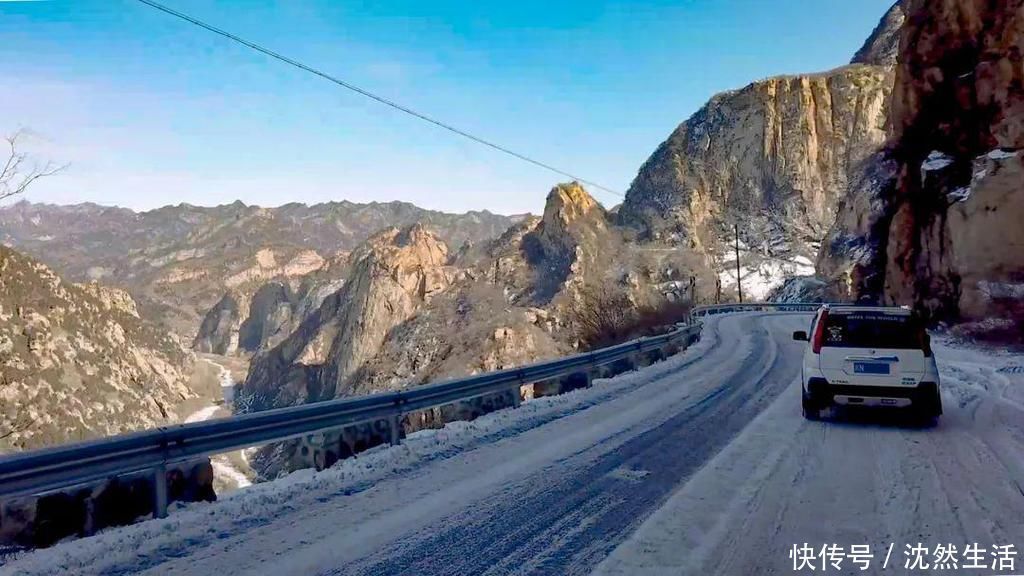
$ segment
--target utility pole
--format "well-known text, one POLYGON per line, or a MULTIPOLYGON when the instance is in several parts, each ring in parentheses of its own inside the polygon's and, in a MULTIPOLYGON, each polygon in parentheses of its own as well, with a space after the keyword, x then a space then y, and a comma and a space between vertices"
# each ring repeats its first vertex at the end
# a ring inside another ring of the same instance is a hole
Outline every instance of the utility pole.
POLYGON ((738 224, 734 225, 735 235, 735 252, 737 276, 737 286, 739 302, 743 304, 743 296, 741 278, 740 251, 739 253, 739 241, 738 224))

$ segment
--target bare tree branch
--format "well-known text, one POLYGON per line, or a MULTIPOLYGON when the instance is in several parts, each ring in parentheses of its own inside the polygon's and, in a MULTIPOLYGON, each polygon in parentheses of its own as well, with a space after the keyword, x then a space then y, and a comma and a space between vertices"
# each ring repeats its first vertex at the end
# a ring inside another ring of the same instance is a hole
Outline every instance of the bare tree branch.
POLYGON ((7 438, 26 431, 34 425, 34 421, 26 416, 19 416, 15 421, 0 429, 0 440, 3 440, 7 438))
POLYGON ((60 165, 48 162, 41 166, 34 163, 30 165, 26 164, 28 157, 26 153, 19 151, 18 142, 25 134, 24 130, 19 130, 12 135, 5 137, 9 149, 7 158, 0 173, 0 200, 22 194, 37 180, 56 174, 67 168, 68 164, 60 165))

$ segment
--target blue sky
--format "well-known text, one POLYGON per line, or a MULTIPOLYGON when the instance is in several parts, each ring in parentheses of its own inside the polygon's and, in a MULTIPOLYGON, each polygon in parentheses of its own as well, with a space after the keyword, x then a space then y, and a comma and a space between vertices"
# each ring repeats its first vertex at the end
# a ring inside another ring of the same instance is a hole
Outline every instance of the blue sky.
MULTIPOLYGON (((37 184, 27 199, 64 203, 87 201, 144 209, 182 202, 211 206, 239 199, 251 204, 278 205, 290 202, 401 200, 448 211, 540 212, 549 187, 564 178, 488 150, 179 21, 133 0, 55 0, 31 2, 0 1, 0 131, 32 130, 27 145, 36 157, 72 164, 65 173, 37 184)), ((664 138, 713 94, 777 74, 825 70, 847 63, 893 0, 816 0, 536 1, 162 0, 165 4, 457 126, 614 189, 625 191, 642 163, 664 138)), ((604 204, 618 203, 617 197, 594 190, 604 204)))

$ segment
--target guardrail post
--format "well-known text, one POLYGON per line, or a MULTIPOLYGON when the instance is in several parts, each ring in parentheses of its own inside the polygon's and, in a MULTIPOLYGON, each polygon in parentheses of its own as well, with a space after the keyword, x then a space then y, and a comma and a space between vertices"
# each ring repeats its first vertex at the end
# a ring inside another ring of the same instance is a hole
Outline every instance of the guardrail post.
POLYGON ((643 367, 641 363, 644 358, 644 352, 642 348, 643 344, 641 340, 643 340, 642 338, 636 342, 636 350, 630 354, 630 361, 632 364, 634 370, 638 370, 643 367))
POLYGON ((395 446, 400 445, 401 441, 402 414, 399 413, 391 417, 390 424, 390 445, 395 446))
POLYGON ((153 472, 154 491, 153 514, 154 518, 167 518, 168 500, 167 471, 166 466, 162 465, 155 468, 153 472))
POLYGON ((522 400, 521 396, 522 392, 522 387, 524 384, 524 379, 523 374, 521 369, 517 371, 519 379, 518 383, 513 387, 511 391, 512 395, 512 404, 514 408, 519 408, 521 404, 522 400))

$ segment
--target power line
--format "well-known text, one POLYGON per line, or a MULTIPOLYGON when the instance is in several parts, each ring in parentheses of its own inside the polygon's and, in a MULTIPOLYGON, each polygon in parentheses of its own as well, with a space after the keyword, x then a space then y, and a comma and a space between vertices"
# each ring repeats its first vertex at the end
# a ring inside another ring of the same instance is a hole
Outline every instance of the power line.
POLYGON ((152 0, 138 0, 139 2, 247 47, 270 57, 317 76, 392 108, 475 142, 534 165, 620 197, 625 197, 622 193, 575 175, 462 130, 352 84, 322 71, 302 63, 250 41, 244 39, 152 0))

